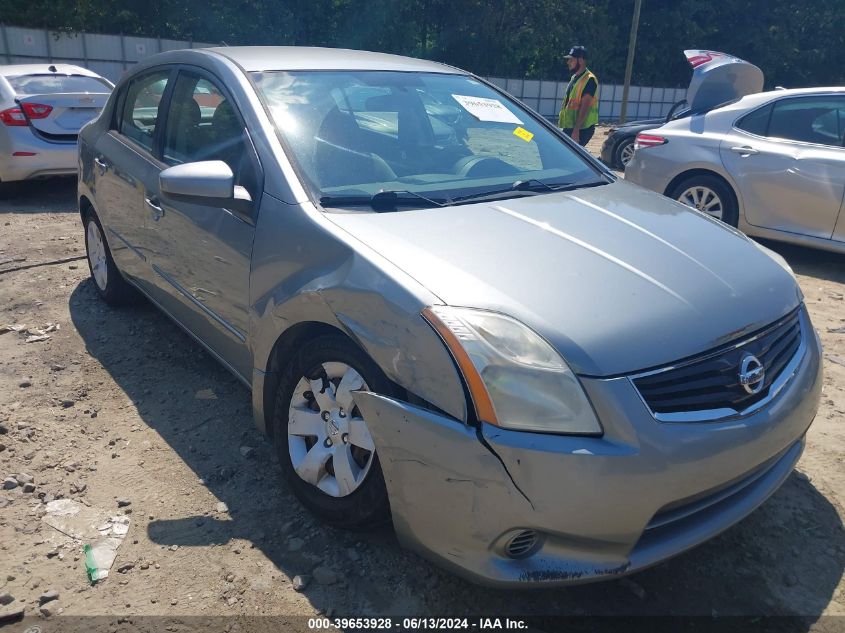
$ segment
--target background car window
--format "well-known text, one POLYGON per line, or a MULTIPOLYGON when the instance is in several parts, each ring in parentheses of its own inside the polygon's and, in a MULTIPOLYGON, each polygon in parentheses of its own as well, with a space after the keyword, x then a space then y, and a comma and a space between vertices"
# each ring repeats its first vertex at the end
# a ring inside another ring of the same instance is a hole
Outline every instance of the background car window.
POLYGON ((842 147, 843 143, 843 132, 845 128, 845 98, 829 97, 802 98, 784 99, 774 104, 767 136, 776 138, 842 147))
POLYGON ((170 71, 165 70, 152 73, 132 81, 129 86, 126 97, 119 131, 149 151, 152 151, 153 141, 159 114, 159 106, 164 92, 166 88, 170 71))
POLYGON ((111 91, 111 85, 103 79, 81 75, 65 75, 45 74, 43 75, 23 75, 6 77, 17 95, 28 95, 85 92, 92 93, 107 93, 111 91))
POLYGON ((747 132, 760 136, 766 136, 767 130, 772 109, 772 104, 768 104, 762 108, 754 111, 743 117, 738 123, 736 127, 747 132))
POLYGON ((203 161, 220 160, 228 164, 235 176, 235 184, 245 186, 253 196, 257 189, 257 173, 254 154, 245 134, 245 127, 240 116, 221 90, 210 80, 191 73, 181 72, 176 81, 170 102, 164 138, 163 161, 170 165, 203 161))

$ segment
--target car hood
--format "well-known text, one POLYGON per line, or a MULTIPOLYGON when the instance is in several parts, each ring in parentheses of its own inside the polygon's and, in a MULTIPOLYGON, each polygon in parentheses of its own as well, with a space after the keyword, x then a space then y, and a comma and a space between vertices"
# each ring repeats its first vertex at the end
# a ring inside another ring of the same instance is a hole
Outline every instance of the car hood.
POLYGON ((693 70, 693 75, 688 88, 686 101, 693 112, 703 112, 750 94, 758 93, 763 89, 764 75, 759 68, 741 59, 720 52, 701 50, 685 50, 684 53, 693 70))
POLYGON ((329 213, 330 220, 377 251, 449 305, 486 309, 508 314, 524 322, 551 342, 578 374, 596 376, 611 376, 659 366, 696 354, 763 327, 794 309, 800 302, 799 290, 790 274, 746 237, 724 224, 632 184, 622 181, 587 189, 470 205, 386 213, 329 213))

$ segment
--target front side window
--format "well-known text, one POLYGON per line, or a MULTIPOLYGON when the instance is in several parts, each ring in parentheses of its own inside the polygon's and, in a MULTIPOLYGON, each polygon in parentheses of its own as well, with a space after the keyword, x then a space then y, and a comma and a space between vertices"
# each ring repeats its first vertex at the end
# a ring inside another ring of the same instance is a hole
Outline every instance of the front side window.
POLYGON ((11 76, 5 77, 17 95, 55 94, 60 93, 107 93, 111 91, 111 86, 105 79, 81 75, 35 74, 11 76))
POLYGON ((164 138, 163 160, 166 164, 173 165, 194 162, 220 160, 228 164, 235 177, 235 185, 244 185, 253 196, 257 188, 254 154, 246 138, 245 127, 239 114, 220 88, 207 78, 188 72, 180 72, 175 84, 170 102, 164 138))
POLYGON ((152 151, 154 135, 159 118, 159 106, 166 88, 170 71, 164 70, 145 75, 132 81, 129 85, 119 126, 119 131, 124 135, 130 138, 148 151, 152 151))
POLYGON ((517 104, 467 75, 378 71, 282 71, 251 73, 279 131, 316 195, 323 200, 370 196, 383 192, 397 192, 447 201, 488 191, 498 191, 519 181, 560 186, 599 182, 600 173, 568 145, 517 104))
POLYGON ((780 100, 774 104, 766 136, 774 138, 839 147, 843 147, 843 136, 845 132, 845 97, 801 97, 780 100))

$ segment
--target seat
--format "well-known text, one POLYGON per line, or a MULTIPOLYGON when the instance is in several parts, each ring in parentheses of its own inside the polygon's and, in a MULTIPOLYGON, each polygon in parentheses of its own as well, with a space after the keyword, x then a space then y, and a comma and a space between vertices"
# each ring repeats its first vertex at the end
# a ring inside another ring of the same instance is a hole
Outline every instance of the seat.
POLYGON ((342 112, 335 106, 325 117, 315 138, 314 165, 317 178, 321 187, 326 188, 357 184, 366 184, 395 181, 396 175, 387 163, 380 156, 366 150, 364 138, 353 116, 342 112))
POLYGON ((186 162, 195 160, 194 155, 201 144, 200 132, 201 112, 200 107, 194 99, 189 97, 183 100, 175 101, 170 111, 167 126, 168 130, 166 148, 166 153, 186 162))

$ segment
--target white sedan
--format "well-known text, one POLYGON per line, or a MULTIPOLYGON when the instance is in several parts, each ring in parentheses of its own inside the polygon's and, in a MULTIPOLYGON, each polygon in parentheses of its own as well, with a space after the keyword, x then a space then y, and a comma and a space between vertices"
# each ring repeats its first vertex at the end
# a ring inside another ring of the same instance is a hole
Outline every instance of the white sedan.
POLYGON ((108 80, 87 69, 65 64, 28 64, 24 65, 0 65, 0 195, 10 182, 60 175, 75 175, 77 171, 77 139, 80 129, 99 114, 114 86, 108 80))
POLYGON ((845 253, 845 214, 842 209, 845 190, 845 87, 778 90, 748 94, 756 82, 762 88, 763 75, 755 66, 731 57, 714 54, 695 71, 702 77, 696 89, 692 84, 688 98, 694 114, 637 135, 636 151, 624 174, 628 180, 664 194, 738 228, 749 235, 817 247, 845 253), (727 87, 745 85, 745 89, 731 94, 727 87), (725 105, 712 104, 720 98, 725 105), (717 83, 721 90, 711 90, 717 83))

